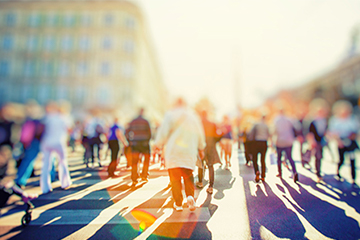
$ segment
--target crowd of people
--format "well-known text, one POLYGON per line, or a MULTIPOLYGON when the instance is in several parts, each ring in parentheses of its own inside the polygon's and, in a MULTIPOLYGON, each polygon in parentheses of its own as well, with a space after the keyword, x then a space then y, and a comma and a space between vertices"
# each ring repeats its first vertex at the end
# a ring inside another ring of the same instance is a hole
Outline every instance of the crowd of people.
POLYGON ((148 182, 150 164, 159 161, 168 171, 175 209, 180 212, 183 208, 182 181, 185 186, 186 201, 191 211, 195 210, 194 188, 204 188, 203 181, 205 171, 209 174, 208 194, 212 194, 215 181, 214 165, 219 164, 227 170, 231 169, 231 160, 234 143, 238 142, 238 147, 244 149, 247 166, 253 165, 256 182, 265 181, 267 172, 266 161, 267 152, 271 150, 276 157, 278 173, 272 173, 281 179, 284 164, 291 170, 294 182, 299 181, 299 176, 293 156, 292 148, 295 141, 300 142, 300 154, 302 166, 309 166, 311 157, 315 159, 315 168, 318 181, 322 181, 321 163, 324 155, 323 151, 331 140, 336 141, 339 155, 339 162, 336 171, 337 178, 341 179, 343 174, 340 170, 347 155, 350 160, 353 185, 356 179, 355 152, 359 147, 356 141, 359 128, 359 121, 353 113, 352 105, 348 102, 341 100, 335 103, 331 108, 324 99, 315 99, 310 103, 308 112, 300 119, 289 115, 282 107, 271 117, 265 112, 242 130, 227 115, 218 123, 209 117, 209 112, 205 109, 196 112, 188 106, 184 99, 179 98, 172 109, 166 113, 161 123, 155 125, 147 119, 145 109, 140 109, 137 116, 125 125, 120 124, 118 117, 114 116, 110 122, 105 120, 97 110, 84 119, 73 121, 69 104, 63 103, 49 102, 44 109, 32 100, 25 107, 24 114, 20 116, 12 104, 4 105, 0 112, 0 190, 7 193, 12 192, 22 196, 24 200, 37 197, 24 192, 28 179, 33 175, 35 161, 40 155, 42 163, 40 178, 40 187, 43 195, 52 191, 52 183, 56 178, 56 171, 62 188, 65 189, 72 185, 68 164, 68 145, 73 152, 83 147, 83 163, 87 167, 103 166, 104 161, 110 151, 110 163, 106 166, 108 177, 115 178, 120 157, 124 155, 127 161, 127 168, 131 168, 132 186, 136 186, 139 181, 148 182), (13 157, 17 163, 16 177, 10 180, 6 178, 7 165, 13 157), (194 175, 197 168, 196 184, 194 175), (139 163, 143 168, 139 172, 139 163))

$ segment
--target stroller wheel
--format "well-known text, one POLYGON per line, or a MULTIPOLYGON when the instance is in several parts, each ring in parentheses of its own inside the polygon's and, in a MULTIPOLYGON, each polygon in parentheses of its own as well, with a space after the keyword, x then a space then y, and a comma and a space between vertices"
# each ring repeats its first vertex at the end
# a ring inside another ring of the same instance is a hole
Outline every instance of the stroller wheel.
POLYGON ((26 226, 31 222, 32 218, 31 213, 26 213, 22 218, 22 226, 26 226))

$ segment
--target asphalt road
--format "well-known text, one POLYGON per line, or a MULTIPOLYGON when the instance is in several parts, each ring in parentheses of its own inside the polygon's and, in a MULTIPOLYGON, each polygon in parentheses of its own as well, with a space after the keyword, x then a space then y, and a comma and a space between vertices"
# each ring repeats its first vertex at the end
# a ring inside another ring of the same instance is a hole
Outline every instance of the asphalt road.
MULTIPOLYGON (((206 191, 207 185, 202 189, 196 189, 195 193, 197 209, 192 213, 186 208, 181 212, 174 212, 167 171, 159 169, 159 164, 151 165, 149 182, 143 182, 131 188, 130 170, 125 168, 125 159, 122 158, 118 167, 120 177, 107 179, 106 167, 96 167, 87 168, 83 165, 81 151, 69 154, 69 162, 73 184, 68 190, 61 190, 58 180, 53 183, 54 191, 44 195, 33 201, 35 208, 32 213, 32 222, 26 227, 22 227, 20 222, 25 208, 17 196, 11 198, 7 207, 1 210, 0 227, 0 239, 227 239, 360 239, 360 204, 360 188, 350 184, 350 175, 349 160, 340 171, 345 178, 342 182, 335 177, 336 167, 336 156, 334 160, 326 153, 322 166, 324 177, 322 182, 316 184, 316 176, 312 169, 304 169, 298 161, 296 166, 300 176, 297 185, 293 182, 290 171, 283 167, 283 179, 276 178, 277 170, 267 157, 267 169, 266 182, 254 183, 255 176, 252 166, 246 166, 234 144, 232 166, 229 170, 217 165, 214 192, 211 196, 206 191)), ((40 192, 38 175, 30 179, 26 190, 32 192, 40 192)), ((107 166, 109 159, 103 161, 103 166, 107 166)), ((37 160, 37 170, 42 161, 37 160)), ((293 156, 296 160, 296 145, 293 156)))

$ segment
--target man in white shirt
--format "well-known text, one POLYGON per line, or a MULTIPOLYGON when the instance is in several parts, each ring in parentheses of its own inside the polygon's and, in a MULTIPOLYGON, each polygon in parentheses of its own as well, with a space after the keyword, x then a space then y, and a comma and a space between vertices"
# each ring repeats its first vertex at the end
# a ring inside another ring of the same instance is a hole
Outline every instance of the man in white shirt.
POLYGON ((194 183, 193 170, 195 169, 198 153, 202 160, 204 153, 204 149, 206 145, 204 131, 199 117, 192 111, 186 107, 186 104, 183 99, 179 98, 176 102, 176 107, 165 115, 163 123, 159 128, 155 139, 154 150, 157 151, 161 149, 166 145, 165 152, 165 159, 169 174, 172 190, 172 194, 175 201, 174 204, 174 208, 178 211, 182 210, 183 199, 181 178, 183 178, 185 187, 185 191, 187 198, 187 202, 188 206, 191 211, 195 211, 194 188, 194 183))

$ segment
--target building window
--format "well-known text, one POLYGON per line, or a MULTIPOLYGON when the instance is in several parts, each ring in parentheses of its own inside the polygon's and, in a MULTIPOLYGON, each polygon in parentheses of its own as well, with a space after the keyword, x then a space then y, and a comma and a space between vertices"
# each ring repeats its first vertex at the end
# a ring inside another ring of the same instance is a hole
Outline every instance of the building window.
POLYGON ((89 50, 90 48, 90 38, 87 36, 82 36, 79 41, 79 48, 84 51, 89 50))
POLYGON ((34 98, 33 95, 33 87, 30 85, 23 85, 20 91, 21 91, 21 96, 20 96, 22 101, 25 102, 29 99, 33 99, 34 98))
POLYGON ((44 40, 44 49, 48 51, 53 51, 55 48, 56 42, 55 37, 51 36, 46 36, 44 40))
POLYGON ((112 98, 111 97, 111 91, 109 86, 100 86, 100 87, 97 93, 98 103, 103 104, 109 104, 109 102, 112 98))
POLYGON ((121 69, 121 75, 126 78, 132 78, 134 74, 134 67, 132 63, 130 62, 126 62, 122 64, 121 69))
POLYGON ((71 37, 69 36, 64 36, 62 39, 62 49, 66 51, 67 51, 71 50, 73 45, 73 41, 71 37))
POLYGON ((0 61, 0 76, 3 77, 7 77, 9 75, 10 71, 10 63, 6 61, 2 60, 4 61, 0 61))
POLYGON ((360 73, 358 73, 355 79, 355 86, 357 94, 360 94, 360 73))
POLYGON ((46 77, 53 76, 54 70, 54 66, 52 62, 49 62, 47 61, 42 63, 41 70, 42 76, 46 77))
POLYGON ((57 87, 57 99, 67 99, 68 97, 68 90, 66 86, 61 85, 57 87))
POLYGON ((107 36, 103 38, 102 45, 103 49, 108 50, 112 49, 113 47, 113 39, 111 37, 107 36))
POLYGON ((31 77, 35 75, 35 62, 33 61, 27 61, 24 65, 24 76, 27 77, 31 77))
POLYGON ((39 26, 41 21, 41 17, 40 14, 36 13, 33 13, 29 16, 28 21, 28 25, 31 27, 37 27, 39 26))
POLYGON ((102 76, 106 76, 110 75, 111 71, 110 63, 108 62, 102 62, 101 65, 101 74, 102 76))
POLYGON ((72 13, 68 13, 64 15, 63 20, 64 26, 69 27, 73 27, 75 24, 75 17, 72 13))
POLYGON ((125 52, 129 53, 133 53, 134 51, 135 46, 134 41, 130 40, 125 40, 123 47, 125 52))
POLYGON ((2 49, 5 50, 12 50, 13 48, 14 43, 14 39, 13 36, 7 35, 3 37, 2 42, 2 49))
POLYGON ((91 25, 91 16, 88 14, 83 14, 81 17, 81 22, 82 26, 87 27, 91 25))
POLYGON ((33 51, 37 49, 38 44, 39 40, 38 42, 38 37, 34 36, 29 36, 27 40, 27 48, 29 51, 33 51))
POLYGON ((355 94, 355 87, 353 83, 354 82, 349 81, 342 83, 342 91, 343 95, 347 97, 351 96, 355 94))
POLYGON ((0 104, 7 102, 8 100, 9 91, 8 86, 6 82, 2 83, 0 85, 0 104))
POLYGON ((104 22, 106 26, 110 26, 114 24, 114 15, 110 13, 107 13, 104 17, 104 22))
POLYGON ((80 62, 77 67, 77 71, 79 76, 85 76, 87 75, 89 70, 87 62, 80 62))
POLYGON ((51 27, 56 26, 57 26, 58 22, 58 15, 55 13, 49 13, 47 16, 47 26, 51 27))
POLYGON ((43 104, 47 102, 50 98, 51 93, 50 90, 51 92, 51 87, 49 85, 45 84, 41 84, 40 86, 39 84, 38 91, 38 96, 39 102, 43 104))
POLYGON ((125 18, 125 24, 126 28, 131 29, 131 30, 135 29, 135 19, 131 16, 129 16, 125 18))
POLYGON ((13 13, 7 13, 5 17, 5 23, 7 27, 12 27, 16 25, 16 15, 13 13))
POLYGON ((77 102, 81 104, 82 103, 84 103, 87 95, 87 90, 86 88, 82 86, 78 86, 75 91, 75 98, 77 102))
POLYGON ((61 62, 59 65, 59 69, 58 67, 59 73, 58 71, 59 76, 64 77, 68 76, 70 72, 69 64, 66 62, 61 62))

